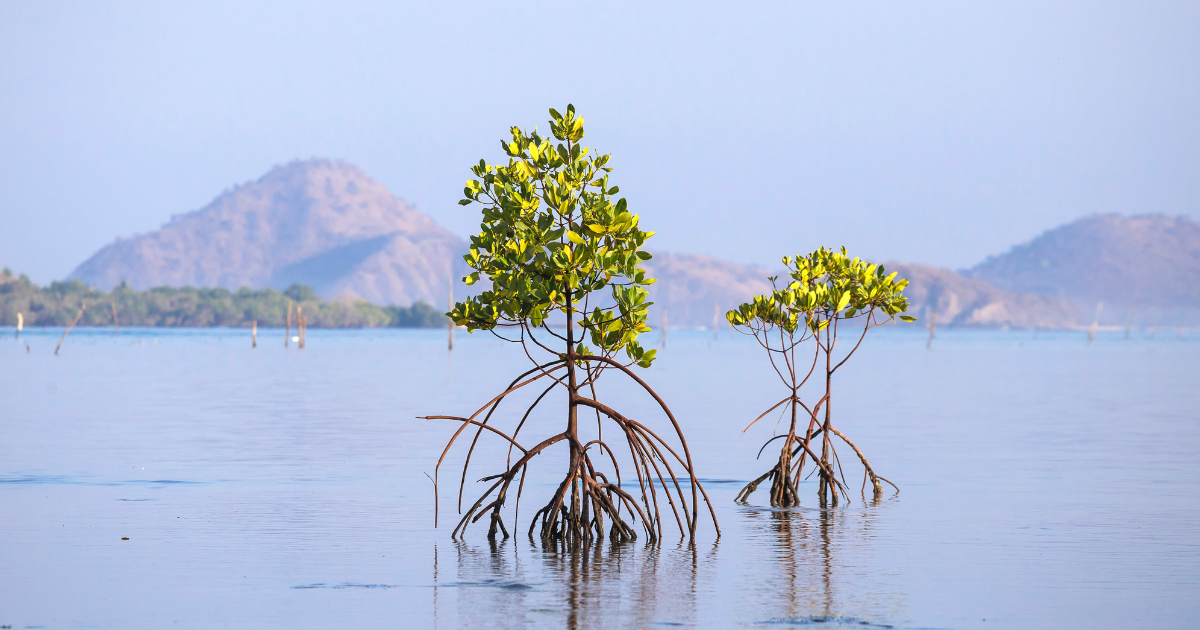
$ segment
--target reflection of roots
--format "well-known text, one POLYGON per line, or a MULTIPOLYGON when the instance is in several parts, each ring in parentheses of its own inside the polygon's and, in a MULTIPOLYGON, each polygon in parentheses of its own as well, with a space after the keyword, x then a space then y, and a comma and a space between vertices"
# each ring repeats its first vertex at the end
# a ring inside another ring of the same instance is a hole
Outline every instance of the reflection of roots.
POLYGON ((519 377, 506 390, 470 417, 432 416, 427 418, 455 420, 464 423, 447 444, 438 467, 457 438, 467 426, 479 427, 465 460, 459 494, 460 506, 468 466, 479 436, 486 430, 500 436, 521 454, 504 472, 479 481, 495 481, 465 513, 451 534, 456 538, 471 524, 490 514, 489 539, 510 536, 501 514, 513 482, 518 480, 516 507, 518 511, 527 466, 532 459, 550 446, 565 441, 571 450, 569 470, 548 503, 536 512, 530 525, 529 536, 540 523, 540 538, 545 543, 576 545, 604 538, 607 526, 609 539, 618 542, 636 540, 637 534, 634 525, 638 519, 650 542, 663 536, 660 509, 660 493, 665 496, 681 534, 695 535, 699 498, 696 491, 701 492, 716 525, 715 513, 705 491, 695 476, 681 431, 665 404, 636 376, 630 375, 656 398, 673 423, 683 449, 682 455, 646 426, 623 415, 595 400, 573 393, 570 398, 572 419, 568 430, 553 436, 528 449, 517 443, 518 434, 532 411, 551 389, 563 383, 557 378, 527 410, 511 436, 487 424, 499 403, 511 392, 565 367, 561 361, 537 367, 519 377), (599 439, 582 444, 578 438, 575 419, 578 407, 589 407, 616 423, 624 434, 637 477, 637 497, 623 487, 618 463, 610 445, 599 439), (589 453, 593 448, 610 461, 615 479, 597 470, 589 453), (680 476, 691 483, 690 504, 680 480, 680 476), (682 468, 678 476, 671 462, 682 468), (542 373, 522 381, 536 370, 542 373), (476 418, 487 411, 481 422, 476 418))

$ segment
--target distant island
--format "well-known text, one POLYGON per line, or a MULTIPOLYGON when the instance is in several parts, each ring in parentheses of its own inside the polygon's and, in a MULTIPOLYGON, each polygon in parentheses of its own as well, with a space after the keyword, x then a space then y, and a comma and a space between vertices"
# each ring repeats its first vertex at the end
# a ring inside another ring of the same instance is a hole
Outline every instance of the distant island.
POLYGON ((261 327, 281 327, 285 325, 289 303, 299 306, 309 326, 314 328, 445 327, 448 321, 444 314, 420 300, 409 307, 374 305, 362 300, 349 303, 328 302, 321 299, 310 286, 295 284, 285 290, 243 288, 233 292, 225 288, 159 287, 137 291, 122 283, 109 292, 93 289, 78 280, 51 283, 48 287, 38 287, 24 275, 16 276, 7 268, 0 275, 0 325, 15 326, 21 312, 25 326, 65 326, 78 316, 81 306, 87 305, 77 325, 86 326, 202 327, 250 327, 254 321, 261 327))
MULTIPOLYGON (((243 287, 285 289, 295 283, 309 285, 325 300, 349 303, 364 300, 374 304, 444 303, 452 278, 467 274, 461 256, 467 252, 467 243, 387 190, 384 185, 352 165, 339 161, 315 159, 279 165, 258 179, 230 188, 201 209, 175 215, 158 230, 115 240, 78 266, 68 277, 106 291, 126 282, 137 291, 162 286, 224 287, 234 292, 243 287)), ((456 293, 465 293, 465 287, 457 282, 456 293)))
POLYGON ((1137 325, 1195 325, 1200 322, 1200 223, 1183 216, 1173 217, 1159 214, 1135 216, 1093 215, 1053 229, 1000 255, 991 257, 961 274, 1010 292, 1019 292, 1051 297, 1077 304, 1088 320, 1100 309, 1100 323, 1123 324, 1133 320, 1137 325))
MULTIPOLYGON (((281 325, 288 293, 298 284, 307 287, 304 310, 312 326, 445 325, 431 304, 442 304, 451 290, 457 298, 480 291, 484 283, 464 286, 466 243, 352 165, 336 160, 314 159, 279 165, 258 179, 230 188, 201 209, 176 215, 158 230, 115 240, 78 266, 69 276, 78 284, 56 282, 42 290, 37 302, 56 315, 37 315, 35 321, 63 323, 90 286, 129 301, 129 317, 146 325, 175 326, 246 325, 256 316, 262 325, 281 325)), ((1200 225, 1187 217, 1092 215, 1053 229, 969 269, 956 271, 894 261, 879 261, 908 280, 909 313, 921 321, 907 326, 996 327, 1065 329, 1098 322, 1143 327, 1200 324, 1200 225)), ((652 251, 645 270, 659 282, 650 286, 650 326, 723 327, 725 310, 771 289, 768 278, 779 270, 726 261, 700 253, 652 251)), ((5 305, 0 321, 12 323, 16 313, 5 305)), ((81 323, 104 321, 99 311, 85 315, 81 323)))

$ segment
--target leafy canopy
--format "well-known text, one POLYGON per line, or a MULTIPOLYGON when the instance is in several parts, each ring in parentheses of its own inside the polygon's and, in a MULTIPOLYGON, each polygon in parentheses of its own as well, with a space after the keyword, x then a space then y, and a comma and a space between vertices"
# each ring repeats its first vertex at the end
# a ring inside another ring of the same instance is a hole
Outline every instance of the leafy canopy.
MULTIPOLYGON (((625 198, 613 200, 619 189, 609 181, 611 154, 598 155, 579 144, 584 136, 583 118, 569 104, 564 115, 550 108, 552 139, 512 126, 510 140, 501 142, 508 164, 494 165, 482 160, 471 169, 476 178, 467 181, 461 205, 482 204, 481 232, 471 238, 471 249, 464 259, 474 271, 463 280, 470 286, 484 276, 492 281, 491 289, 455 305, 449 316, 469 330, 494 330, 502 326, 520 327, 523 336, 539 326, 550 332, 546 320, 557 310, 583 328, 602 354, 609 357, 623 349, 633 362, 648 368, 656 351, 642 349, 637 340, 640 334, 651 330, 646 324, 648 294, 644 286, 654 282, 640 265, 652 255, 640 249, 653 233, 639 229, 639 216, 629 212, 625 198), (591 295, 606 288, 611 299, 591 295)), ((594 353, 579 340, 560 337, 580 355, 594 353)))
MULTIPOLYGON (((849 257, 844 246, 839 251, 822 247, 806 256, 790 256, 782 258, 792 282, 782 289, 776 288, 771 294, 759 296, 727 313, 727 319, 733 326, 746 326, 758 329, 775 326, 793 335, 801 326, 814 334, 824 329, 833 321, 882 312, 890 319, 907 310, 909 301, 901 294, 909 281, 896 279, 896 272, 887 275, 883 266, 849 257)), ((916 321, 912 316, 899 315, 902 321, 916 321)), ((773 286, 778 277, 771 277, 773 286)))

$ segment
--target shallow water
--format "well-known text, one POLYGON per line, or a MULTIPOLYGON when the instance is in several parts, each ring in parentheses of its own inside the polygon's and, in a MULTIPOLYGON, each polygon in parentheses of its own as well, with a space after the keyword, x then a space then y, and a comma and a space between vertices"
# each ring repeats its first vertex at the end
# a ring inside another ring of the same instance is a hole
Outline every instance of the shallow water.
MULTIPOLYGON (((736 491, 771 465, 754 455, 773 430, 773 417, 740 436, 744 424, 784 395, 753 342, 713 333, 673 331, 656 367, 642 373, 680 417, 724 534, 718 539, 706 520, 693 547, 669 535, 661 545, 637 543, 570 553, 545 552, 524 537, 529 517, 551 493, 565 464, 562 451, 548 451, 527 484, 517 536, 491 546, 482 520, 459 543, 450 539, 462 450, 454 450, 441 474, 441 526, 434 530, 432 485, 426 477, 454 427, 414 416, 470 413, 526 367, 515 348, 481 335, 459 335, 451 357, 442 331, 310 331, 307 350, 283 349, 281 331, 262 330, 257 351, 241 330, 73 330, 58 357, 52 351, 62 329, 26 330, 20 342, 0 328, 0 624, 20 628, 658 627, 796 627, 1009 628, 1196 627, 1200 614, 1200 334, 1104 335, 1089 345, 1083 333, 944 331, 928 352, 922 331, 880 330, 838 376, 836 422, 902 490, 878 503, 817 510, 814 483, 804 485, 800 510, 768 510, 761 490, 746 507, 733 504, 736 491)), ((664 426, 649 400, 609 375, 600 394, 631 415, 664 426)), ((469 479, 493 474, 501 444, 487 441, 469 479)), ((562 402, 553 400, 537 429, 548 436, 561 422, 562 402)), ((842 455, 851 487, 859 471, 842 455)), ((482 485, 468 483, 468 505, 482 485)))

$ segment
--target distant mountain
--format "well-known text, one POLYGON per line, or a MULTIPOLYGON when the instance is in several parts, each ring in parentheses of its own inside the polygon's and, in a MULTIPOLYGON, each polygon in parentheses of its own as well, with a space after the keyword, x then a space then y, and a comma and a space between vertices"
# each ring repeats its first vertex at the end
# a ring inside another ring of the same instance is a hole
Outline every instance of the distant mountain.
POLYGON ((656 278, 657 282, 649 287, 649 299, 655 303, 650 310, 649 323, 652 328, 661 327, 661 307, 667 306, 668 326, 713 327, 714 314, 717 310, 720 325, 725 325, 724 312, 757 295, 772 290, 767 278, 771 273, 764 268, 736 264, 705 255, 653 252, 653 258, 646 262, 647 275, 656 278))
POLYGON ((445 303, 452 263, 458 276, 467 244, 428 217, 409 206, 359 169, 342 161, 307 160, 276 167, 259 179, 227 191, 202 209, 176 216, 158 231, 119 240, 96 253, 72 272, 71 277, 106 291, 124 280, 137 290, 157 286, 284 288, 294 282, 312 285, 322 297, 344 301, 364 299, 373 303, 406 305, 419 300, 440 306, 445 303))
POLYGON ((1089 317, 1098 302, 1104 302, 1107 318, 1119 320, 1135 308, 1150 317, 1160 319, 1193 319, 1200 311, 1200 224, 1185 217, 1100 215, 1087 217, 1049 231, 1001 255, 992 257, 963 273, 967 276, 989 282, 1002 289, 1053 296, 1079 303, 1089 317))
POLYGON ((937 326, 1040 328, 1066 328, 1080 323, 1080 310, 1074 303, 1052 297, 1004 291, 984 281, 965 277, 952 271, 918 264, 889 263, 885 265, 887 272, 898 272, 898 277, 908 279, 910 283, 903 293, 909 298, 909 314, 919 318, 918 325, 927 325, 935 312, 937 326))
MULTIPOLYGON (((909 314, 921 318, 917 325, 925 325, 934 311, 939 325, 979 327, 1064 328, 1080 323, 1079 311, 1075 304, 1051 297, 1006 292, 982 281, 963 277, 952 271, 916 264, 886 263, 885 269, 911 281, 905 292, 910 302, 909 314)), ((740 265, 703 255, 656 253, 646 264, 649 274, 659 281, 649 287, 651 301, 650 325, 656 328, 661 325, 661 305, 667 305, 669 326, 713 326, 715 310, 719 313, 719 324, 725 327, 724 312, 755 296, 771 291, 768 275, 782 274, 782 270, 771 271, 759 267, 740 265)))
MULTIPOLYGON (((158 231, 117 240, 77 267, 70 277, 105 291, 127 281, 133 290, 161 286, 284 288, 294 283, 311 285, 325 299, 403 306, 422 300, 441 309, 445 303, 449 279, 464 276, 466 243, 408 205, 357 168, 341 161, 307 160, 276 167, 261 178, 223 193, 202 209, 176 216, 158 231)), ((704 255, 658 252, 645 265, 658 282, 650 287, 650 326, 661 327, 663 305, 668 309, 668 326, 711 327, 716 320, 723 327, 725 311, 771 289, 767 276, 780 272, 733 263, 704 255)), ((888 265, 910 279, 911 313, 923 318, 936 309, 940 324, 969 326, 1062 327, 1078 323, 1077 308, 1058 299, 1013 293, 947 271, 919 265, 888 265)), ((457 298, 469 292, 456 280, 457 298)), ((968 273, 986 269, 996 258, 968 273)))

